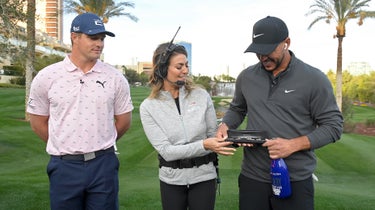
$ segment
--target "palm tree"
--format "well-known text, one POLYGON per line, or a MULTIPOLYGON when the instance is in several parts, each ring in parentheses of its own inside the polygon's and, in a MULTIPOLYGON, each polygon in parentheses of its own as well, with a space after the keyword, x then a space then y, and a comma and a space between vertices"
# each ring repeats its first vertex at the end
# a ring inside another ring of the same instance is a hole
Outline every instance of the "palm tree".
MULTIPOLYGON (((35 18, 36 4, 35 0, 28 0, 27 3, 27 36, 26 57, 26 65, 25 78, 26 88, 25 103, 25 107, 27 106, 30 90, 31 83, 33 78, 33 75, 35 71, 34 67, 35 61, 35 47, 36 43, 35 24, 35 18)), ((25 110, 25 118, 28 122, 29 118, 25 108, 25 110)))
MULTIPOLYGON (((1 41, 0 46, 2 49, 0 53, 0 57, 4 58, 13 62, 15 57, 23 57, 26 62, 26 69, 25 73, 26 81, 25 108, 28 99, 31 81, 32 81, 33 65, 35 61, 35 0, 28 0, 27 3, 23 0, 14 0, 6 2, 1 0, 0 4, 0 22, 2 23, 2 27, 0 29, 0 33, 4 41, 1 41), (11 39, 25 39, 27 37, 27 44, 26 48, 18 46, 16 46, 9 41, 11 39), (27 36, 25 35, 17 24, 18 23, 27 21, 27 36), (25 13, 24 8, 27 7, 27 11, 25 13)), ((28 116, 25 110, 25 119, 28 120, 28 116)))
POLYGON ((26 14, 23 10, 26 5, 23 0, 14 0, 6 2, 0 0, 0 21, 1 25, 0 30, 0 34, 4 39, 0 40, 0 45, 1 49, 0 53, 0 57, 6 59, 4 60, 10 59, 24 50, 19 50, 19 47, 11 43, 10 39, 12 38, 16 39, 21 38, 25 36, 17 24, 20 22, 26 22, 26 14))
POLYGON ((351 19, 358 19, 358 24, 360 27, 363 23, 363 20, 367 18, 375 18, 375 11, 367 11, 362 8, 369 7, 368 3, 372 0, 315 0, 314 4, 310 5, 310 11, 306 15, 318 13, 318 15, 312 22, 307 29, 310 29, 313 25, 321 20, 325 20, 326 24, 330 24, 333 19, 336 24, 336 33, 333 37, 338 39, 337 63, 336 78, 336 100, 341 111, 342 109, 342 43, 343 39, 346 35, 346 23, 351 19))
POLYGON ((126 7, 130 7, 134 8, 134 3, 128 2, 123 2, 117 3, 113 0, 67 0, 65 8, 67 13, 74 13, 81 14, 86 12, 90 12, 96 14, 100 17, 101 17, 104 23, 107 23, 110 17, 121 16, 126 16, 132 20, 136 22, 138 21, 138 18, 134 16, 130 13, 124 12, 124 11, 126 7))

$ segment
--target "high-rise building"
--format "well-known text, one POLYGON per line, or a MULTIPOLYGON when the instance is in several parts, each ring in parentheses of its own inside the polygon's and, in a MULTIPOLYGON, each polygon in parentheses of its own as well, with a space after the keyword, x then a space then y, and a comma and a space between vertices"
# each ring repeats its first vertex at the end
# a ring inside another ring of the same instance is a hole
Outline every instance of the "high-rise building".
POLYGON ((36 29, 42 32, 47 34, 48 36, 53 37, 60 41, 64 40, 63 39, 63 0, 37 0, 36 3, 36 29))
MULTIPOLYGON (((63 0, 37 0, 35 7, 36 8, 35 15, 35 29, 36 33, 35 35, 37 43, 36 42, 35 50, 37 55, 42 55, 57 54, 55 55, 65 56, 66 53, 70 51, 70 45, 63 44, 63 34, 63 0)), ((14 48, 11 46, 21 46, 25 47, 27 45, 26 40, 22 39, 17 39, 16 37, 12 37, 5 40, 5 47, 14 48)), ((0 55, 0 70, 5 66, 12 65, 12 54, 5 54, 0 55)), ((24 36, 28 35, 26 34, 27 22, 17 22, 19 31, 17 31, 20 35, 24 36)), ((27 3, 25 0, 22 5, 26 11, 27 8, 27 3)), ((5 72, 0 71, 0 75, 5 72)), ((0 34, 0 38, 3 36, 0 34)), ((0 40, 2 43, 4 40, 0 40)))

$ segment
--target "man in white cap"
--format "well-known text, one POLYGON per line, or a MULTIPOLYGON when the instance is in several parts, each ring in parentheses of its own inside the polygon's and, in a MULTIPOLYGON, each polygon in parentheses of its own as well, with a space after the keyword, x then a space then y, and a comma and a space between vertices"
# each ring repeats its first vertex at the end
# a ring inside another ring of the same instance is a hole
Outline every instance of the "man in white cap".
POLYGON ((269 16, 256 22, 253 27, 252 42, 245 52, 255 52, 259 62, 254 65, 250 66, 241 72, 236 81, 234 97, 217 132, 218 137, 227 137, 227 129, 236 129, 247 116, 247 129, 265 131, 268 135, 265 143, 260 145, 242 144, 244 153, 239 181, 239 210, 269 210, 273 209, 304 210, 314 210, 314 191, 312 175, 316 167, 316 159, 314 150, 334 142, 340 138, 343 130, 343 117, 336 103, 331 84, 323 72, 299 60, 289 48, 291 42, 286 24, 279 18, 269 16), (270 172, 271 160, 284 158, 289 171, 291 187, 291 196, 284 198, 277 197, 278 190, 273 191, 270 172))
POLYGON ((106 35, 113 37, 116 36, 112 32, 106 31, 102 20, 96 15, 89 12, 76 16, 71 25, 71 32, 72 52, 66 56, 64 60, 51 65, 39 71, 32 83, 27 110, 30 116, 30 123, 33 130, 43 141, 47 143, 46 150, 51 157, 47 167, 47 171, 50 182, 50 205, 52 210, 66 209, 107 210, 113 210, 118 209, 118 176, 119 162, 114 152, 115 142, 130 128, 133 107, 128 83, 124 76, 113 67, 100 61, 99 58, 102 52, 106 35))

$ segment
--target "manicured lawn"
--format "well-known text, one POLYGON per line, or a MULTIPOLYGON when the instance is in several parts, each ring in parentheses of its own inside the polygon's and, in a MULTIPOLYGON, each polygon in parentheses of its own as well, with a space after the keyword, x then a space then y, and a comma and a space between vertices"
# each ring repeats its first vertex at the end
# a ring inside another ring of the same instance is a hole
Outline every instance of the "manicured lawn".
MULTIPOLYGON (((48 178, 46 172, 46 166, 49 158, 45 151, 45 145, 31 130, 28 122, 23 121, 24 113, 24 89, 6 88, 0 88, 0 209, 9 210, 40 210, 49 209, 48 178)), ((351 134, 344 134, 341 140, 316 151, 318 158, 318 167, 315 174, 320 178, 315 184, 315 210, 366 210, 375 209, 375 137, 370 137, 351 134)), ((156 210, 161 209, 156 154, 144 135, 139 116, 139 104, 148 94, 148 88, 137 87, 131 89, 134 107, 132 127, 128 132, 117 144, 119 150, 120 168, 120 209, 127 210, 156 210)), ((220 156, 220 174, 222 182, 216 204, 216 210, 231 210, 238 209, 238 197, 237 178, 240 168, 242 151, 239 149, 236 155, 232 157, 220 156)), ((362 117, 354 115, 355 119, 362 120, 368 116, 374 116, 375 109, 367 107, 359 112, 362 117)), ((215 98, 216 103, 221 101, 215 98)))
POLYGON ((365 106, 359 106, 355 105, 357 106, 353 106, 353 121, 356 122, 365 122, 368 120, 372 120, 374 123, 375 121, 375 110, 373 107, 365 106))

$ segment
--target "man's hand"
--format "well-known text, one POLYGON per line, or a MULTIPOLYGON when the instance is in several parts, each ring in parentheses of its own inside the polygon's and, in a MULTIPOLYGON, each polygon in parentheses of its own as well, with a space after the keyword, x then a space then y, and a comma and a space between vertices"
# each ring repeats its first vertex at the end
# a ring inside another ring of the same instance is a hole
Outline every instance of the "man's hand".
POLYGON ((222 138, 226 139, 228 135, 227 132, 227 130, 230 128, 224 123, 220 123, 218 128, 217 130, 216 137, 218 138, 222 138))
POLYGON ((290 139, 278 138, 280 137, 270 139, 266 139, 266 142, 261 146, 269 148, 268 149, 270 158, 272 159, 283 158, 290 156, 292 153, 303 150, 310 149, 310 142, 307 136, 301 136, 301 137, 290 139))

